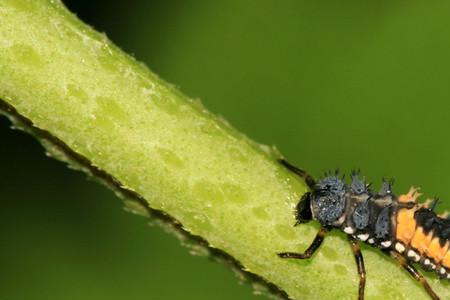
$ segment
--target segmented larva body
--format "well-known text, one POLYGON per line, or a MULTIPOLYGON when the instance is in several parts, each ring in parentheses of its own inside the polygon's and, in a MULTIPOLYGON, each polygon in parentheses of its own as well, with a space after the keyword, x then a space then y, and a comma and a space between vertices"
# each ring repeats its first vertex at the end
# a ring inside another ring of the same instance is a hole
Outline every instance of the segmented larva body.
POLYGON ((296 174, 303 178, 310 189, 299 201, 296 208, 296 225, 314 220, 318 221, 322 226, 311 244, 303 253, 293 252, 281 252, 277 255, 284 259, 309 259, 319 248, 328 232, 334 228, 346 233, 354 255, 360 279, 358 293, 358 300, 364 300, 366 276, 363 257, 359 245, 360 241, 381 249, 383 253, 391 255, 400 265, 420 283, 433 300, 440 299, 417 269, 413 266, 414 262, 421 264, 425 270, 434 271, 442 278, 450 279, 450 219, 443 215, 437 215, 434 211, 438 199, 428 200, 423 203, 418 203, 417 198, 421 195, 416 188, 411 188, 408 193, 397 197, 392 191, 391 187, 392 183, 384 180, 381 189, 377 192, 373 192, 363 179, 359 179, 358 172, 351 172, 351 184, 346 184, 343 177, 339 177, 337 172, 333 174, 327 174, 317 182, 304 171, 290 164, 284 160, 279 160, 283 165, 296 174))
MULTIPOLYGON (((361 241, 385 250, 394 249, 407 259, 421 264, 425 270, 434 271, 442 278, 450 279, 450 253, 449 249, 450 225, 450 220, 437 214, 433 211, 436 200, 419 204, 416 200, 420 194, 417 189, 413 188, 406 194, 397 197, 390 190, 390 184, 385 182, 379 194, 366 189, 364 183, 353 176, 352 187, 344 187, 345 192, 344 196, 345 202, 344 212, 341 217, 328 224, 339 229, 361 241)), ((313 206, 313 214, 319 210, 313 206)), ((318 216, 323 221, 327 222, 322 216, 318 216)), ((319 189, 321 184, 322 180, 318 185, 319 189)))
POLYGON ((400 205, 404 203, 412 203, 415 205, 410 208, 399 208, 395 217, 395 223, 396 227, 395 234, 395 250, 414 262, 418 262, 427 270, 433 270, 442 278, 450 279, 450 253, 449 249, 450 225, 450 220, 444 215, 437 215, 433 210, 437 200, 427 202, 417 205, 416 200, 419 195, 417 189, 411 188, 408 194, 401 195, 397 201, 400 205))

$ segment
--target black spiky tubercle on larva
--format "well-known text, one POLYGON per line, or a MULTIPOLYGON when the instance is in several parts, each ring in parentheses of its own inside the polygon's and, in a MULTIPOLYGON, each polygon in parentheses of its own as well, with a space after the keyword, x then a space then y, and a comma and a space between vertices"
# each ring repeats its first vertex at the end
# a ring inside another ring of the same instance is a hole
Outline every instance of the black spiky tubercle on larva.
POLYGON ((355 170, 351 172, 351 178, 352 182, 351 183, 351 189, 353 192, 353 193, 358 195, 362 194, 367 193, 367 186, 365 182, 365 178, 364 176, 362 180, 359 179, 359 171, 355 171, 355 170))

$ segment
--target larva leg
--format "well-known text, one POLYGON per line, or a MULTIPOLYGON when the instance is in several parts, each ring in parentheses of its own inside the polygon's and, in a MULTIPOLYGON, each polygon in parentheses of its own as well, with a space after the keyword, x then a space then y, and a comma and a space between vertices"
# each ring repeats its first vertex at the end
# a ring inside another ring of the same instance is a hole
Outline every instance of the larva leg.
POLYGON ((278 256, 282 258, 304 259, 307 259, 311 257, 321 245, 328 231, 325 227, 321 227, 315 238, 311 244, 306 250, 304 253, 286 252, 278 253, 278 256))
POLYGON ((403 268, 419 282, 433 300, 440 300, 440 299, 432 289, 421 273, 418 272, 404 257, 397 253, 393 251, 391 251, 391 256, 393 256, 403 268))
POLYGON ((352 236, 348 234, 348 239, 353 253, 355 258, 355 261, 357 266, 360 282, 359 280, 358 300, 363 300, 364 298, 364 294, 366 278, 366 274, 365 270, 363 257, 357 240, 352 236))
POLYGON ((305 171, 295 166, 294 166, 285 160, 283 159, 279 159, 279 162, 286 167, 286 168, 300 177, 304 180, 310 189, 311 189, 314 187, 315 183, 315 181, 311 175, 310 175, 305 171))

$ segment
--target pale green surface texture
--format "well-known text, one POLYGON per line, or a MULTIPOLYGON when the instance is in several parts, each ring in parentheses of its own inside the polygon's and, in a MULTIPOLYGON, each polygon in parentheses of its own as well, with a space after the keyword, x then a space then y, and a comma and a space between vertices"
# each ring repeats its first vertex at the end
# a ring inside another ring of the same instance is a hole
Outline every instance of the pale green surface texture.
MULTIPOLYGON (((88 158, 93 164, 116 178, 128 188, 143 196, 153 208, 162 210, 182 223, 186 230, 207 240, 211 246, 223 250, 241 262, 247 270, 260 276, 275 284, 295 299, 356 299, 358 279, 352 255, 343 234, 333 233, 328 237, 318 254, 310 261, 291 261, 279 259, 275 253, 282 251, 303 251, 309 244, 318 228, 315 224, 294 227, 293 208, 305 190, 305 186, 275 163, 279 154, 273 149, 255 144, 217 117, 205 111, 201 104, 182 95, 143 66, 111 44, 104 35, 95 32, 72 16, 58 1, 30 0, 0 0, 0 97, 16 108, 20 113, 33 121, 36 127, 49 131, 76 152, 88 158)), ((363 248, 367 271, 366 299, 428 299, 422 288, 388 258, 375 250, 363 248)), ((450 298, 450 289, 431 275, 429 281, 443 300, 450 298)), ((158 275, 149 270, 149 277, 158 275)))

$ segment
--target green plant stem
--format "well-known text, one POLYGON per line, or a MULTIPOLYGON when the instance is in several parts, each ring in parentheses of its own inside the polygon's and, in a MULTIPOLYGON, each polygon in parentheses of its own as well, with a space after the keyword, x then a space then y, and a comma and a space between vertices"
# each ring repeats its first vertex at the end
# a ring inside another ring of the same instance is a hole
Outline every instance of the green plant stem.
MULTIPOLYGON (((303 251, 311 241, 318 227, 313 224, 294 227, 293 208, 306 189, 305 185, 277 164, 276 159, 281 156, 274 149, 253 142, 216 116, 206 111, 200 103, 185 96, 150 72, 147 68, 122 52, 103 35, 85 25, 69 12, 58 1, 32 0, 0 0, 0 108, 18 125, 38 137, 51 154, 72 166, 83 170, 113 188, 125 201, 130 210, 142 214, 154 214, 162 223, 194 241, 190 244, 201 252, 230 258, 248 274, 254 274, 252 281, 260 290, 269 289, 279 296, 300 299, 356 299, 358 277, 351 252, 342 234, 336 233, 327 238, 319 253, 310 261, 292 261, 279 259, 275 253, 282 251, 303 251), (261 284, 261 278, 272 284, 261 284)), ((426 295, 419 286, 388 258, 376 251, 364 248, 367 270, 367 299, 425 299, 426 295)), ((432 276, 431 284, 443 298, 450 298, 450 291, 432 276)))

